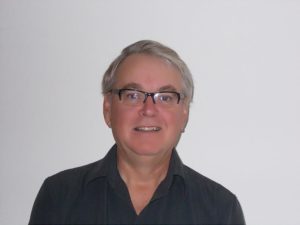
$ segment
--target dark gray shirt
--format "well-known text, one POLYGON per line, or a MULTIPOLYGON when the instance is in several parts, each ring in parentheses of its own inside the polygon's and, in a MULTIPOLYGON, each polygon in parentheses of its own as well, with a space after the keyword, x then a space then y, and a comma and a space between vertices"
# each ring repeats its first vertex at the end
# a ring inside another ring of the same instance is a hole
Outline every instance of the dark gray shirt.
POLYGON ((38 194, 33 207, 29 224, 195 224, 208 225, 215 224, 222 225, 245 224, 242 210, 236 196, 222 186, 189 168, 182 163, 176 151, 173 151, 169 168, 166 178, 163 180, 155 192, 151 200, 139 215, 136 214, 126 185, 121 178, 117 169, 116 154, 117 149, 115 144, 103 159, 91 164, 81 167, 64 171, 48 178, 44 182, 38 194))

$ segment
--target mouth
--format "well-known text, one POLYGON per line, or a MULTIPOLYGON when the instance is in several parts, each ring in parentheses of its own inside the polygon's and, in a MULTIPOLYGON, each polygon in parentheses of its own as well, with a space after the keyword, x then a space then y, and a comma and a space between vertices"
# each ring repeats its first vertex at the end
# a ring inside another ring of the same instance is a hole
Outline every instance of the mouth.
POLYGON ((144 132, 156 132, 161 130, 161 127, 153 126, 141 126, 139 127, 135 127, 134 129, 135 131, 144 132))

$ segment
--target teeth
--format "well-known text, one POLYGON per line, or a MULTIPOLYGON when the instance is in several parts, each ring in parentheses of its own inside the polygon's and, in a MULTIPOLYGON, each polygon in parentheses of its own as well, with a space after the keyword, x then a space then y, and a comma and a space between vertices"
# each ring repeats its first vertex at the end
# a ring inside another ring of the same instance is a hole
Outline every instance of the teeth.
POLYGON ((138 131, 147 131, 145 132, 150 131, 158 131, 162 128, 158 127, 136 127, 135 130, 138 131))

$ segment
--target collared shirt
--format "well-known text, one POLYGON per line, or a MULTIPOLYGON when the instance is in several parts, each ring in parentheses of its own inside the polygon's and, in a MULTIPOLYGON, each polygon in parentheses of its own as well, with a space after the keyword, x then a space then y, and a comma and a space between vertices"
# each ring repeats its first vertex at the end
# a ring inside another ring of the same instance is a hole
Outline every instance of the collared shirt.
POLYGON ((91 164, 81 167, 64 171, 48 178, 44 182, 38 194, 33 207, 29 224, 200 224, 207 224, 230 225, 245 224, 241 207, 236 197, 229 191, 222 186, 192 170, 182 163, 175 149, 173 150, 169 168, 166 178, 161 182, 147 206, 137 215, 132 204, 128 190, 118 171, 116 156, 117 148, 115 144, 103 159, 91 164))

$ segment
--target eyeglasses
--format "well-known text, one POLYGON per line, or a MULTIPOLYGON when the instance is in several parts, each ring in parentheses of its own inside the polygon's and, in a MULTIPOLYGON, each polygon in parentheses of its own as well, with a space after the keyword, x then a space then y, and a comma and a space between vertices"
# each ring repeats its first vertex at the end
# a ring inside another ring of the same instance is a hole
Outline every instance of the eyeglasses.
POLYGON ((111 92, 118 95, 119 96, 119 100, 123 103, 130 106, 134 106, 144 104, 149 96, 151 96, 153 103, 162 106, 167 107, 171 107, 177 104, 179 104, 180 100, 185 98, 184 94, 173 91, 165 91, 155 92, 151 93, 133 89, 112 89, 111 92))

